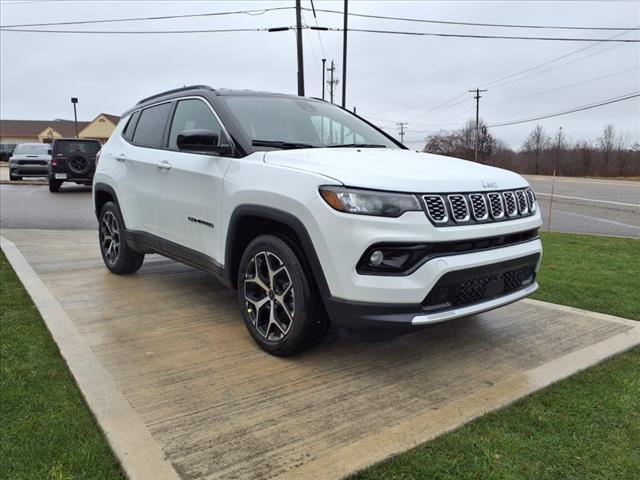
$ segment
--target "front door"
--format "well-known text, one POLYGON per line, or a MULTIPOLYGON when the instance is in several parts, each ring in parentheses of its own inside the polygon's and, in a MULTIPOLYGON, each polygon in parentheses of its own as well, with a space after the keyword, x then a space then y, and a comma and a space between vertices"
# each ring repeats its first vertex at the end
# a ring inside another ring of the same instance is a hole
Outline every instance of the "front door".
POLYGON ((165 164, 156 169, 156 184, 161 192, 159 216, 162 238, 208 256, 221 263, 221 259, 215 258, 219 227, 223 177, 231 160, 227 157, 214 155, 182 152, 177 149, 177 135, 186 130, 205 129, 217 132, 220 145, 228 144, 228 140, 221 125, 209 104, 204 99, 190 98, 178 101, 169 130, 168 149, 163 152, 161 161, 165 164))

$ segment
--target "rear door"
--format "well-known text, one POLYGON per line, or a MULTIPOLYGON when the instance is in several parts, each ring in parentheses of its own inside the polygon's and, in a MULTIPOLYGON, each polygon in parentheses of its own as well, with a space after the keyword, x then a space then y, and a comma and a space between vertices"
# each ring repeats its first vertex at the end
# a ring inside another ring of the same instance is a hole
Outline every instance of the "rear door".
POLYGON ((162 237, 171 242, 184 246, 215 259, 215 255, 219 225, 223 177, 231 160, 230 157, 207 154, 180 152, 177 147, 177 135, 186 130, 199 129, 213 130, 218 133, 218 145, 229 145, 228 137, 209 103, 201 98, 192 97, 178 101, 170 124, 168 138, 168 149, 162 153, 161 166, 156 168, 154 183, 162 194, 159 200, 160 212, 160 223, 159 228, 162 237))
POLYGON ((158 216, 162 214, 158 203, 162 197, 163 193, 158 183, 157 168, 156 164, 163 158, 167 122, 172 106, 171 101, 142 109, 129 144, 119 151, 113 152, 118 162, 126 165, 126 175, 122 178, 126 199, 125 207, 128 213, 127 228, 139 230, 156 235, 161 235, 158 216))

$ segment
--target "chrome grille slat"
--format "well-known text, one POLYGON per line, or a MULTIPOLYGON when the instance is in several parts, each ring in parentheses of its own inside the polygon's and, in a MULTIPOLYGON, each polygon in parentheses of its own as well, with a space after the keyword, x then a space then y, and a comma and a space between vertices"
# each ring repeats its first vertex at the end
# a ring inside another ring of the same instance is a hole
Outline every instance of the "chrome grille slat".
POLYGON ((525 192, 526 193, 527 201, 530 213, 534 213, 536 210, 536 200, 535 195, 532 189, 531 188, 527 188, 525 192))
POLYGON ((483 221, 487 219, 489 215, 486 201, 484 195, 478 193, 470 194, 469 197, 472 209, 475 220, 479 221, 483 221))
POLYGON ((466 196, 462 194, 451 194, 447 196, 451 210, 452 217, 456 222, 461 223, 466 222, 470 220, 470 216, 468 202, 466 196))
POLYGON ((510 191, 505 191, 502 195, 504 200, 505 210, 508 217, 513 217, 518 215, 518 209, 514 192, 510 191))
POLYGON ((520 215, 524 215, 528 214, 529 210, 527 201, 524 190, 516 190, 515 193, 517 200, 518 212, 519 210, 520 215))
POLYGON ((441 195, 423 195, 422 197, 424 202, 427 209, 427 212, 432 221, 436 223, 444 223, 448 222, 449 218, 444 200, 441 195))
POLYGON ((495 192, 491 192, 486 195, 489 201, 491 215, 493 219, 499 219, 503 218, 505 214, 503 202, 502 198, 499 193, 495 192))

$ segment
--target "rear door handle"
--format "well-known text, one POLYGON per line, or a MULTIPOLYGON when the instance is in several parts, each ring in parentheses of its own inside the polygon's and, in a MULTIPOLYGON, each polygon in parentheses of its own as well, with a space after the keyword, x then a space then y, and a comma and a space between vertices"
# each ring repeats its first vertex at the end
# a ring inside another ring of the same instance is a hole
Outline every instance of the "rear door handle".
POLYGON ((162 170, 168 170, 171 168, 171 164, 167 161, 159 161, 155 163, 155 165, 156 167, 162 170))
POLYGON ((115 156, 115 159, 120 162, 124 162, 126 160, 126 156, 124 154, 120 154, 115 156))

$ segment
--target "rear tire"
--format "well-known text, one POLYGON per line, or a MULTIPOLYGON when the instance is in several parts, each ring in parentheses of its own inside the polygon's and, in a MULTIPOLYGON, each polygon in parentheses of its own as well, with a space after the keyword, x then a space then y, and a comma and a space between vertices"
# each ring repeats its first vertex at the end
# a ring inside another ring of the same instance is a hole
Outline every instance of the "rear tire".
POLYGON ((49 178, 49 191, 53 193, 54 193, 58 192, 63 182, 62 181, 49 178))
POLYGON ((20 176, 14 176, 14 175, 10 173, 10 181, 18 181, 22 180, 22 177, 20 176))
POLYGON ((240 262, 238 277, 238 298, 245 324, 251 336, 258 345, 270 354, 281 356, 293 355, 312 348, 320 342, 327 332, 329 323, 313 280, 303 261, 285 241, 273 235, 260 235, 247 246, 240 262))
POLYGON ((142 266, 145 255, 134 250, 127 245, 126 239, 124 222, 120 211, 117 205, 113 202, 107 202, 102 208, 99 219, 99 240, 102 257, 106 267, 113 273, 118 274, 128 274, 136 272, 142 266))

